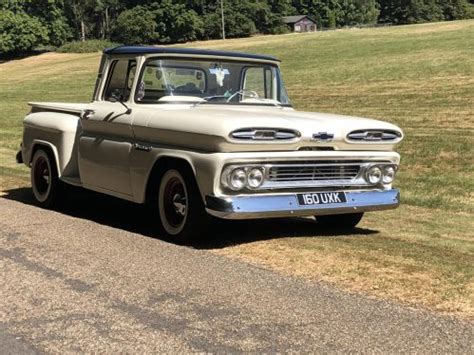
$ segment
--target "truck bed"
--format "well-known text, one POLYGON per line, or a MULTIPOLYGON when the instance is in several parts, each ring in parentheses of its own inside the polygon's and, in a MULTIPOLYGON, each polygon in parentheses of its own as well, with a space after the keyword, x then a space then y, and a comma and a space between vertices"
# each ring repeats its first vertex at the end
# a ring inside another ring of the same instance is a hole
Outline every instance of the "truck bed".
POLYGON ((85 109, 88 104, 86 103, 73 103, 51 102, 31 102, 27 103, 32 107, 34 111, 55 111, 79 114, 85 109))

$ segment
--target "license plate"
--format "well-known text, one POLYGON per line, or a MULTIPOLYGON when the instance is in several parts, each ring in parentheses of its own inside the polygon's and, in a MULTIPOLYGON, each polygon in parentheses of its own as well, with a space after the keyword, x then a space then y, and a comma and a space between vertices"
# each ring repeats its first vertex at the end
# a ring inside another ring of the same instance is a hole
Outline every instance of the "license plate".
POLYGON ((316 205, 340 203, 347 203, 346 194, 343 192, 318 192, 316 193, 311 193, 297 194, 298 204, 301 205, 316 205))

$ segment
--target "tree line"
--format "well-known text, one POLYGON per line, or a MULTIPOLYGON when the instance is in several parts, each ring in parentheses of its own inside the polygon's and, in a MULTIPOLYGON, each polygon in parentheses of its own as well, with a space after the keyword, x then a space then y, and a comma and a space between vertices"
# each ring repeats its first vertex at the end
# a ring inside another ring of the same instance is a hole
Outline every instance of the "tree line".
MULTIPOLYGON (((221 0, 0 0, 0 53, 16 53, 29 51, 39 46, 57 47, 69 41, 77 40, 100 39, 129 44, 165 44, 197 40, 221 38, 222 29, 221 16, 221 0)), ((348 26, 383 24, 406 24, 469 18, 474 17, 474 0, 222 0, 225 19, 225 29, 226 37, 244 37, 256 34, 275 34, 288 32, 289 28, 282 21, 282 16, 295 15, 309 15, 316 21, 319 28, 332 28, 348 26)))

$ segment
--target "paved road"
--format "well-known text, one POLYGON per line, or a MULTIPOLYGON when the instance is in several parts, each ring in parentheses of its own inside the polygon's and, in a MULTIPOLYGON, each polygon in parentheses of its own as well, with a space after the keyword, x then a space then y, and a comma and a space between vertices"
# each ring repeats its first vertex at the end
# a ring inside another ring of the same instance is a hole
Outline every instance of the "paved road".
MULTIPOLYGON (((228 224, 211 239, 193 248, 173 245, 148 236, 151 229, 143 209, 130 204, 92 194, 70 199, 69 206, 58 211, 42 210, 31 205, 26 191, 16 190, 0 198, 0 262, 2 283, 0 287, 0 352, 36 352, 91 351, 152 352, 210 351, 214 352, 265 351, 269 352, 290 350, 330 352, 343 351, 408 352, 440 352, 473 353, 473 324, 386 302, 349 294, 323 284, 290 278, 212 253, 208 248, 219 247, 228 224)), ((245 222, 243 230, 264 228, 265 224, 245 222)))

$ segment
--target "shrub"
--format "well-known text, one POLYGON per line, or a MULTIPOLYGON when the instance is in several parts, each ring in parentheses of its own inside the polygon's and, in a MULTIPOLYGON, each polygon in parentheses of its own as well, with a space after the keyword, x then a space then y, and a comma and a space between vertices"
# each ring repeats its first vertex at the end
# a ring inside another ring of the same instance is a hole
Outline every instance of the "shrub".
POLYGON ((74 41, 66 43, 57 49, 58 52, 67 53, 91 53, 95 52, 102 51, 106 48, 115 47, 120 44, 107 40, 87 40, 85 41, 74 41))
POLYGON ((48 42, 48 31, 45 26, 43 26, 39 20, 30 16, 23 12, 14 13, 8 10, 2 10, 0 13, 0 53, 5 54, 13 54, 31 51, 37 46, 48 42))
POLYGON ((142 6, 137 6, 131 9, 123 11, 118 17, 113 32, 113 39, 128 44, 139 44, 150 43, 156 40, 157 34, 155 31, 157 25, 155 21, 155 15, 142 6))

